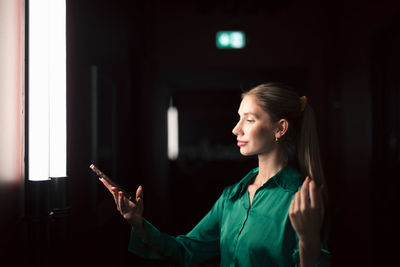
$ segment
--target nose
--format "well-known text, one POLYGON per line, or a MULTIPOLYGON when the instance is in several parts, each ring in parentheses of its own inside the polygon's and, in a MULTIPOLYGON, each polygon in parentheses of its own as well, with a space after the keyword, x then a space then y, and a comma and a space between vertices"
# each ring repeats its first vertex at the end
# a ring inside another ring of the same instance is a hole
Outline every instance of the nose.
POLYGON ((233 134, 237 136, 238 136, 240 135, 242 131, 241 132, 240 122, 240 120, 235 126, 232 131, 233 134))

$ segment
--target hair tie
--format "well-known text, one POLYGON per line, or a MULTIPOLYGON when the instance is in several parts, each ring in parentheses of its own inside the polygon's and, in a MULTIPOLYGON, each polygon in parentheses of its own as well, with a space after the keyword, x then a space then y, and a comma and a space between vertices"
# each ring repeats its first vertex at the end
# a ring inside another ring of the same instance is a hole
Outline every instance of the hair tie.
POLYGON ((301 98, 300 96, 300 109, 302 113, 305 109, 307 105, 307 98, 306 96, 302 96, 301 98))

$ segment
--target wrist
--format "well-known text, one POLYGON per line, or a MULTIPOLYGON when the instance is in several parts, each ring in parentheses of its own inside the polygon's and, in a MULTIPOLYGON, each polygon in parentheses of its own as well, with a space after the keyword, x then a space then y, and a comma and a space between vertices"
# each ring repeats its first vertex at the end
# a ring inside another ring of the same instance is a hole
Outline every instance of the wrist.
POLYGON ((138 214, 130 214, 128 213, 124 215, 124 219, 133 227, 141 227, 139 226, 143 225, 143 219, 142 215, 138 214))
POLYGON ((315 265, 318 261, 321 254, 320 247, 321 249, 320 239, 318 236, 317 238, 307 239, 299 239, 299 248, 301 260, 302 264, 301 265, 302 267, 309 266, 315 266, 315 265))
POLYGON ((138 219, 134 220, 133 219, 128 221, 132 228, 135 232, 140 231, 144 230, 143 229, 143 220, 141 217, 138 221, 138 219))
POLYGON ((321 240, 319 235, 314 235, 316 236, 309 236, 307 237, 299 236, 299 248, 300 246, 300 245, 305 248, 313 248, 317 247, 320 248, 321 240))
POLYGON ((137 222, 130 222, 130 223, 132 230, 136 236, 140 238, 140 239, 143 243, 147 244, 149 243, 148 240, 146 232, 144 228, 143 221, 142 219, 140 222, 136 221, 137 222))

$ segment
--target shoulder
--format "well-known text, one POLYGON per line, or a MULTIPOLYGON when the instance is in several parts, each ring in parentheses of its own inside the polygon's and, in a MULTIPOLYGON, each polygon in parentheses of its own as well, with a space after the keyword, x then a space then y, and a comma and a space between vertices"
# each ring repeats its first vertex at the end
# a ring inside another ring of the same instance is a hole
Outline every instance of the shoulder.
POLYGON ((304 179, 303 175, 294 167, 290 165, 288 165, 285 167, 274 177, 277 184, 281 187, 286 191, 295 193, 294 192, 298 191, 302 184, 304 179))

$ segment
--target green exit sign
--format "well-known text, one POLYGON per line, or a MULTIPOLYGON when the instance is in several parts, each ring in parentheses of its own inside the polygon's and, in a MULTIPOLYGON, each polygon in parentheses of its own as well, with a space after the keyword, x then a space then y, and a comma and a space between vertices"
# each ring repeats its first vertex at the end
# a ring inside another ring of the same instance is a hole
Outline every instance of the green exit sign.
POLYGON ((246 40, 245 39, 245 35, 243 31, 218 31, 216 34, 216 44, 217 48, 222 49, 241 49, 245 47, 246 40))

